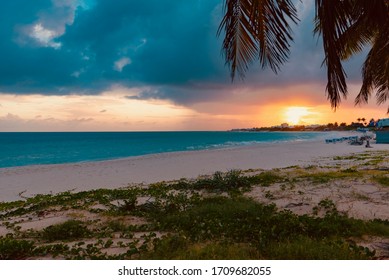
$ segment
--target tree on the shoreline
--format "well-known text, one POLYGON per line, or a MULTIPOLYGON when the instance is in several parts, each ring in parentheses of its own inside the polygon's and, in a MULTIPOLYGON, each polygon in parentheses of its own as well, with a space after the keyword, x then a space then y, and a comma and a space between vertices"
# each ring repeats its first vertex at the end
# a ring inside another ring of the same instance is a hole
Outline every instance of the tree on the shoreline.
MULTIPOLYGON (((367 103, 371 95, 375 90, 377 103, 381 104, 389 100, 389 1, 383 0, 315 0, 315 24, 314 33, 322 36, 325 56, 324 63, 327 67, 327 96, 334 110, 338 107, 342 98, 346 98, 348 94, 345 72, 341 62, 348 59, 370 44, 371 48, 363 65, 362 72, 363 83, 359 93, 355 100, 355 104, 367 103)), ((297 9, 291 0, 225 0, 225 14, 219 27, 218 34, 225 30, 223 45, 226 62, 230 67, 232 80, 236 73, 243 78, 251 62, 258 60, 262 67, 269 66, 276 74, 280 69, 281 65, 288 60, 290 49, 290 43, 293 39, 289 22, 298 23, 297 9)))

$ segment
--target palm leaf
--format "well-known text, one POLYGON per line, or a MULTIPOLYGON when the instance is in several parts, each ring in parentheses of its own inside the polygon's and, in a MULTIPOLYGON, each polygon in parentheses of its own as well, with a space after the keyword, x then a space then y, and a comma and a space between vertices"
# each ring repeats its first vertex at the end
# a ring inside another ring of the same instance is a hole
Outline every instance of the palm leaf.
POLYGON ((347 59, 353 55, 363 50, 367 45, 372 44, 373 40, 377 31, 381 29, 385 26, 389 16, 388 5, 389 1, 387 2, 380 0, 354 0, 352 3, 352 8, 351 12, 352 23, 349 28, 344 31, 339 37, 338 43, 342 49, 342 60, 347 59))
POLYGON ((225 54, 226 62, 230 67, 232 80, 237 72, 242 78, 253 61, 259 59, 261 66, 265 68, 268 64, 272 70, 277 73, 282 65, 289 57, 290 47, 289 43, 292 39, 289 22, 291 21, 296 23, 297 19, 296 9, 290 0, 226 0, 225 5, 225 15, 219 27, 218 34, 224 29, 225 33, 225 37, 223 43, 223 50, 225 54))
POLYGON ((365 47, 367 45, 371 43, 375 28, 369 28, 370 24, 366 17, 362 17, 357 19, 346 31, 339 36, 338 42, 340 49, 340 56, 341 60, 345 60, 349 58, 357 53, 362 51, 365 47))
POLYGON ((341 98, 341 93, 346 98, 347 90, 345 78, 346 76, 341 64, 341 60, 347 59, 351 56, 361 51, 368 45, 373 45, 367 57, 363 67, 363 84, 360 92, 355 101, 356 104, 366 103, 371 95, 372 91, 376 88, 378 93, 376 95, 378 104, 384 103, 388 98, 388 84, 387 79, 389 78, 387 66, 389 53, 386 47, 389 39, 388 29, 389 9, 389 1, 375 0, 344 0, 340 1, 326 0, 316 0, 317 10, 315 32, 320 32, 323 36, 323 44, 326 57, 324 62, 327 64, 328 81, 327 88, 328 97, 333 107, 337 107, 341 98))
POLYGON ((253 36, 255 32, 250 23, 247 9, 250 1, 244 1, 236 0, 226 2, 226 6, 225 8, 227 11, 219 27, 218 34, 220 34, 223 27, 225 28, 225 38, 223 42, 223 48, 225 51, 226 60, 231 69, 231 77, 233 80, 236 70, 241 76, 247 70, 250 62, 255 59, 258 49, 257 44, 253 36))
MULTIPOLYGON (((377 104, 382 104, 389 100, 389 21, 376 36, 372 47, 367 57, 362 70, 363 82, 361 89, 355 101, 356 104, 367 103, 374 89, 376 89, 377 104)), ((389 114, 389 106, 387 111, 389 114)))
POLYGON ((347 94, 346 74, 341 63, 342 56, 345 52, 344 47, 339 41, 339 39, 344 32, 349 29, 352 24, 353 14, 353 0, 344 0, 340 1, 336 0, 316 0, 316 20, 315 33, 322 35, 323 41, 323 45, 325 56, 324 62, 327 67, 327 80, 328 80, 326 88, 327 93, 327 97, 330 101, 332 107, 335 108, 340 104, 341 97, 346 98, 347 94))

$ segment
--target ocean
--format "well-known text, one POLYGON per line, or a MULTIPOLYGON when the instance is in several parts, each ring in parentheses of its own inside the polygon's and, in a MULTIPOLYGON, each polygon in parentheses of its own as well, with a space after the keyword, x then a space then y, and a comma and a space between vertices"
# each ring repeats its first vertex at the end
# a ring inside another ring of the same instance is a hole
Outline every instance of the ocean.
POLYGON ((309 141, 323 139, 326 133, 320 132, 229 132, 225 131, 203 132, 194 132, 6 132, 0 133, 0 168, 32 165, 74 163, 90 161, 97 161, 169 152, 214 149, 250 145, 261 143, 267 143, 297 141, 309 141))

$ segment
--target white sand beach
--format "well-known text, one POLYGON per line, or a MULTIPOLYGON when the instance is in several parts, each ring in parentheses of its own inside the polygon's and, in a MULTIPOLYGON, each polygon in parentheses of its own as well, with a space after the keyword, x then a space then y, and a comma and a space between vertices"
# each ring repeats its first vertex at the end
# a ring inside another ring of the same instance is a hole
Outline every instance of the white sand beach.
POLYGON ((0 169, 0 201, 11 201, 21 199, 20 195, 26 197, 38 194, 56 193, 70 190, 79 191, 101 188, 113 188, 124 187, 132 184, 149 183, 174 180, 182 178, 195 178, 201 175, 208 175, 218 171, 257 169, 269 169, 286 167, 296 165, 305 166, 314 164, 325 158, 369 151, 389 150, 389 144, 378 144, 372 143, 373 148, 365 148, 365 146, 352 146, 345 143, 327 144, 322 141, 261 144, 252 146, 238 147, 226 149, 168 153, 151 155, 115 160, 68 164, 32 166, 0 169))
MULTIPOLYGON (((286 210, 298 214, 312 214, 315 208, 323 201, 333 202, 337 210, 354 218, 366 220, 380 219, 389 220, 389 189, 386 182, 381 185, 374 177, 387 178, 389 167, 389 144, 372 144, 372 148, 350 145, 345 142, 327 144, 321 141, 311 142, 275 143, 226 149, 158 154, 117 160, 71 164, 32 166, 0 169, 0 201, 14 201, 39 194, 58 193, 66 191, 76 192, 102 188, 118 188, 136 184, 147 184, 155 182, 176 180, 183 178, 196 178, 201 175, 210 175, 217 171, 227 171, 235 169, 245 170, 245 175, 274 174, 288 180, 265 185, 255 185, 243 195, 265 204, 275 204, 279 210, 286 210), (314 181, 316 175, 329 176, 329 180, 314 181)), ((97 203, 84 208, 63 208, 56 206, 40 211, 33 211, 26 214, 14 214, 4 220, 0 226, 0 236, 25 232, 41 231, 50 226, 76 219, 101 227, 113 220, 128 225, 143 225, 148 223, 143 217, 128 216, 112 218, 104 215, 107 206, 97 203)), ((389 239, 385 237, 364 236, 353 241, 376 252, 375 258, 387 259, 389 239)), ((112 238, 116 245, 102 251, 110 255, 120 254, 128 250, 117 244, 127 241, 117 234, 112 238)), ((143 205, 151 197, 138 197, 137 205, 143 205)), ((109 203, 118 208, 123 201, 114 200, 109 203)), ((95 244, 95 239, 87 240, 87 244, 95 244)), ((136 237, 141 239, 144 232, 140 232, 136 237)), ((76 244, 70 241, 69 246, 76 244)), ((157 236, 163 236, 158 231, 157 236)))

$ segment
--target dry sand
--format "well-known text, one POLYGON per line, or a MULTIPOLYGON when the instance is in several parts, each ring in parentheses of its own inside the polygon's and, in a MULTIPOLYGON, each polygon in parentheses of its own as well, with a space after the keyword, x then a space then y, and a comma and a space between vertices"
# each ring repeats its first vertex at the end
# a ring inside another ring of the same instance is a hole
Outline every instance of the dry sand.
POLYGON ((31 196, 36 194, 57 193, 70 190, 79 191, 101 188, 115 188, 127 186, 131 184, 148 183, 173 180, 183 178, 195 178, 201 175, 208 175, 218 171, 257 169, 269 169, 286 167, 296 165, 305 166, 315 164, 324 158, 368 151, 389 150, 389 144, 378 144, 372 143, 373 148, 365 148, 365 146, 352 146, 345 143, 327 144, 322 141, 314 141, 310 142, 276 143, 232 148, 226 149, 168 153, 134 157, 116 160, 70 164, 32 166, 11 168, 0 168, 0 201, 11 201, 20 199, 20 195, 31 196))

